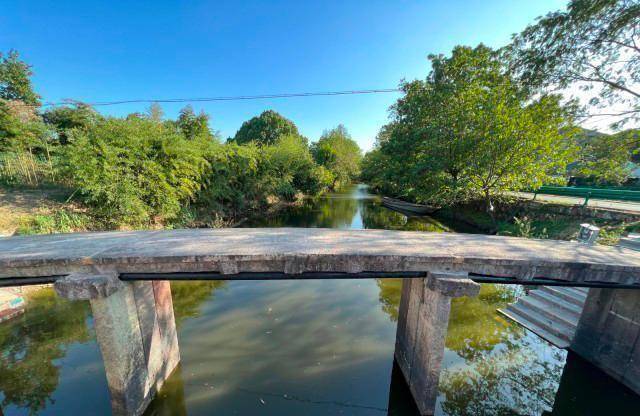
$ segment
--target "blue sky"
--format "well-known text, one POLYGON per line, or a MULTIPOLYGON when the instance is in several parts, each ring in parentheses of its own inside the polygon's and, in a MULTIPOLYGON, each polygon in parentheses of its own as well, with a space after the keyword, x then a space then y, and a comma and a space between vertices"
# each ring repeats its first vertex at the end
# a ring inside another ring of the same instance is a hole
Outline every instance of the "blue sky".
MULTIPOLYGON (((396 87, 401 79, 425 78, 429 68, 426 57, 430 53, 447 53, 457 44, 475 45, 480 42, 496 47, 507 44, 511 34, 520 30, 540 15, 564 7, 567 0, 331 1, 139 1, 18 1, 0 0, 0 50, 17 49, 25 60, 33 65, 35 87, 46 102, 70 98, 89 102, 127 99, 201 97, 396 87)), ((373 95, 279 99, 233 102, 195 103, 193 108, 210 113, 213 127, 225 138, 234 134, 242 122, 270 107, 293 120, 304 135, 315 141, 324 130, 343 123, 364 149, 370 148, 379 129, 388 120, 388 108, 398 97, 397 93, 373 95)), ((146 109, 146 103, 98 108, 104 114, 121 115, 146 109)), ((163 104, 166 115, 173 118, 183 104, 163 104)))

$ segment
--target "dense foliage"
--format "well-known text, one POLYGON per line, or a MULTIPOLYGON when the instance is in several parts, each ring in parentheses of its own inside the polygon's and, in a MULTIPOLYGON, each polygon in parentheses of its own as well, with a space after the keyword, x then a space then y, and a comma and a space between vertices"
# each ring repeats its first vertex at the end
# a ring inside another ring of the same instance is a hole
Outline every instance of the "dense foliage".
POLYGON ((254 117, 249 120, 244 122, 232 140, 238 144, 246 144, 252 142, 259 144, 272 144, 282 137, 291 135, 300 136, 297 128, 291 120, 285 118, 278 113, 272 110, 266 110, 258 116, 254 117))
POLYGON ((196 208, 211 213, 221 213, 228 217, 236 217, 249 210, 254 210, 267 205, 272 200, 294 200, 298 194, 314 195, 320 192, 328 186, 327 176, 323 169, 315 164, 305 143, 297 136, 289 135, 281 138, 274 144, 266 146, 259 146, 254 143, 246 145, 229 144, 216 146, 208 155, 209 169, 204 179, 204 185, 196 200, 196 208))
POLYGON ((86 130, 94 126, 97 122, 101 120, 102 116, 98 113, 89 105, 81 103, 75 103, 72 105, 48 108, 42 115, 43 121, 54 129, 57 134, 59 142, 65 145, 69 139, 69 132, 73 129, 79 129, 86 130))
POLYGON ((325 168, 331 174, 331 187, 335 188, 340 185, 351 183, 359 176, 362 156, 361 150, 358 145, 351 137, 346 129, 343 125, 339 126, 331 130, 324 132, 318 142, 312 145, 312 152, 317 163, 325 168))
POLYGON ((625 183, 629 178, 633 164, 630 161, 633 155, 633 151, 629 146, 629 142, 637 139, 633 131, 626 131, 613 134, 605 134, 590 130, 581 129, 576 132, 574 140, 577 148, 576 160, 568 166, 568 175, 577 178, 578 183, 584 185, 620 185, 625 183))
POLYGON ((401 85, 405 95, 392 107, 393 121, 381 131, 375 148, 365 159, 362 176, 377 188, 392 194, 423 202, 441 205, 482 197, 490 208, 492 198, 506 191, 536 187, 562 174, 569 159, 571 149, 561 132, 568 124, 569 114, 560 104, 560 97, 553 95, 533 96, 510 77, 498 53, 480 44, 477 48, 456 47, 450 57, 430 55, 433 70, 425 80, 408 82, 401 85))
POLYGON ((35 106, 39 105, 39 96, 34 92, 31 81, 32 72, 30 66, 20 59, 17 51, 11 50, 7 55, 3 55, 0 51, 0 99, 7 100, 15 100, 25 104, 35 106))
POLYGON ((162 108, 155 102, 144 112, 130 114, 124 118, 105 117, 86 104, 69 101, 66 105, 49 107, 43 112, 31 87, 31 68, 12 52, 0 60, 0 182, 21 186, 39 186, 45 182, 68 188, 73 198, 87 208, 86 212, 70 212, 58 217, 34 218, 29 229, 45 231, 68 230, 77 226, 82 229, 187 225, 202 224, 217 226, 238 220, 251 211, 261 210, 279 201, 293 201, 301 196, 318 194, 331 186, 355 177, 357 158, 347 167, 343 160, 343 142, 350 142, 358 155, 360 151, 341 126, 337 138, 323 137, 323 152, 339 157, 325 157, 318 165, 306 141, 293 122, 270 110, 244 123, 232 143, 222 144, 209 125, 209 115, 203 112, 197 114, 190 105, 182 109, 175 120, 165 118, 162 108), (340 148, 333 151, 327 145, 330 141, 340 148))
POLYGON ((189 141, 182 135, 163 124, 148 120, 107 118, 86 131, 76 129, 71 136, 71 143, 62 150, 63 171, 98 215, 117 224, 139 225, 144 223, 165 221, 176 217, 184 203, 194 196, 200 187, 200 179, 208 165, 204 156, 208 143, 189 141))

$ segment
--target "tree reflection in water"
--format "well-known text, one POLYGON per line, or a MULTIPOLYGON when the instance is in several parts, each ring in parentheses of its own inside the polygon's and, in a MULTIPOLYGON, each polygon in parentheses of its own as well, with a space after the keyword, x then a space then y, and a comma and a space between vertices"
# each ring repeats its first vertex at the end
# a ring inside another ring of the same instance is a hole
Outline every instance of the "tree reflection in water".
POLYGON ((203 302, 214 298, 216 290, 226 287, 226 281, 186 281, 182 282, 174 281, 170 283, 176 324, 179 327, 186 318, 196 317, 200 315, 200 307, 203 302))
MULTIPOLYGON (((478 297, 465 297, 452 299, 452 304, 446 342, 446 348, 455 352, 461 357, 468 360, 480 357, 483 353, 490 352, 497 345, 510 343, 512 339, 520 337, 524 332, 520 327, 509 322, 497 314, 496 310, 505 306, 515 301, 515 289, 503 285, 483 284, 478 297)), ((382 309, 394 323, 398 318, 398 311, 402 287, 402 279, 378 279, 379 297, 382 309)))
MULTIPOLYGON (((350 194, 334 194, 320 198, 307 199, 297 206, 293 206, 286 210, 278 213, 276 217, 269 217, 261 216, 251 218, 240 226, 245 227, 310 227, 344 229, 351 228, 353 220, 358 217, 357 213, 360 205, 358 200, 347 196, 350 194)), ((352 192, 351 188, 347 191, 352 192)))
POLYGON ((506 348, 496 348, 494 352, 485 356, 467 360, 464 368, 444 369, 441 375, 439 389, 442 399, 440 404, 444 414, 449 415, 511 415, 515 414, 530 415, 540 414, 552 407, 564 363, 565 351, 554 349, 549 356, 534 345, 541 341, 534 340, 530 343, 524 339, 517 344, 513 343, 506 348))
MULTIPOLYGON (((52 395, 59 387, 62 363, 55 362, 65 357, 72 363, 75 359, 66 355, 71 344, 95 342, 95 332, 90 321, 91 311, 89 303, 82 301, 72 302, 58 297, 51 287, 31 292, 27 297, 27 304, 24 314, 0 325, 0 391, 2 399, 1 408, 12 406, 32 414, 38 414, 54 402, 52 395)), ((215 291, 226 286, 224 281, 210 281, 206 282, 172 282, 172 290, 176 320, 179 326, 186 318, 198 316, 201 304, 212 297, 215 291)), ((176 384, 183 384, 172 377, 174 385, 169 385, 169 390, 177 392, 176 384)), ((171 393, 171 406, 179 406, 174 402, 181 395, 171 393)))
POLYGON ((58 386, 60 373, 60 368, 53 361, 65 357, 69 344, 86 342, 94 338, 94 333, 88 329, 87 320, 90 316, 89 302, 72 302, 59 298, 51 287, 30 293, 24 314, 0 326, 0 391, 3 395, 2 407, 13 406, 25 409, 31 414, 37 413, 53 402, 51 396, 58 386))
MULTIPOLYGON (((466 297, 453 299, 448 331, 445 345, 449 359, 445 358, 444 368, 440 380, 439 413, 449 415, 485 415, 537 414, 552 407, 564 363, 565 352, 547 346, 533 335, 527 335, 524 329, 497 314, 496 309, 502 308, 516 300, 518 289, 510 286, 483 284, 478 297, 466 297)), ((398 308, 401 292, 401 279, 381 279, 377 281, 382 309, 393 322, 398 320, 398 308)), ((399 409, 392 407, 389 413, 404 414, 399 409)), ((390 399, 390 406, 397 406, 399 401, 390 399)), ((399 394, 392 391, 391 396, 399 394)))

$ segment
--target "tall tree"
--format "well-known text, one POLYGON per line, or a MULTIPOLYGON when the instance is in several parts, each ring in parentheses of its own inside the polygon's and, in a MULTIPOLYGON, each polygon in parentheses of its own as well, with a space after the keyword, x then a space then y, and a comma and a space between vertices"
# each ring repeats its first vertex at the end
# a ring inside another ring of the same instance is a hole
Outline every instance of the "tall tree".
POLYGON ((154 102, 147 108, 146 113, 147 118, 153 121, 160 122, 161 122, 164 116, 164 112, 162 108, 159 103, 155 102, 154 102))
POLYGON ((475 198, 482 198, 490 210, 492 198, 506 191, 538 186, 556 175, 563 175, 570 156, 570 149, 561 131, 568 126, 568 113, 560 104, 560 97, 553 95, 532 96, 527 90, 511 79, 498 53, 480 44, 477 48, 455 47, 451 56, 431 55, 432 70, 425 81, 416 80, 402 84, 404 95, 392 108, 393 120, 378 143, 374 160, 384 159, 386 166, 381 174, 391 178, 397 194, 419 201, 440 204, 454 203, 475 198))
POLYGON ((40 97, 34 92, 31 80, 33 73, 30 65, 21 60, 17 51, 11 50, 8 54, 4 55, 0 52, 0 98, 6 100, 18 100, 27 105, 34 106, 38 106, 40 97))
POLYGON ((312 152, 317 163, 330 171, 333 175, 333 188, 349 183, 356 179, 360 172, 360 164, 362 157, 362 152, 358 145, 351 137, 347 130, 342 124, 335 128, 324 132, 318 141, 312 145, 312 152))
POLYGON ((508 51, 512 70, 524 83, 537 87, 565 87, 576 85, 591 93, 590 103, 594 108, 589 113, 613 116, 615 128, 630 120, 640 120, 640 4, 635 0, 571 0, 566 11, 557 11, 540 18, 536 24, 528 26, 523 32, 515 36, 508 51), (612 103, 620 110, 601 110, 612 103))
POLYGON ((258 116, 254 117, 249 120, 244 122, 232 140, 238 144, 245 144, 252 142, 263 145, 276 143, 281 137, 293 135, 302 137, 294 123, 273 110, 266 110, 258 116))
POLYGON ((212 138, 213 136, 209 128, 209 116, 202 111, 200 114, 196 115, 191 105, 188 105, 179 111, 179 116, 176 122, 178 128, 184 135, 187 139, 191 140, 195 138, 212 138))

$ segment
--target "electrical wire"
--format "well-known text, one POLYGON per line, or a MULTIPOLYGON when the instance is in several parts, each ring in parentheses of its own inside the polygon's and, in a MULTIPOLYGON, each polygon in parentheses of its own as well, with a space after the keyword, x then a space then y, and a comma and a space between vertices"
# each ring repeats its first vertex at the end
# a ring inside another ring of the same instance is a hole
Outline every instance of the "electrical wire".
POLYGON ((65 105, 84 104, 91 106, 106 106, 136 103, 174 103, 197 102, 234 101, 248 100, 271 99, 323 96, 354 95, 401 92, 400 88, 388 88, 386 89, 372 89, 356 90, 334 91, 312 92, 288 93, 282 93, 258 95, 225 96, 211 97, 181 98, 155 99, 134 99, 110 101, 85 102, 69 100, 61 102, 47 102, 42 104, 42 107, 59 106, 65 105))

